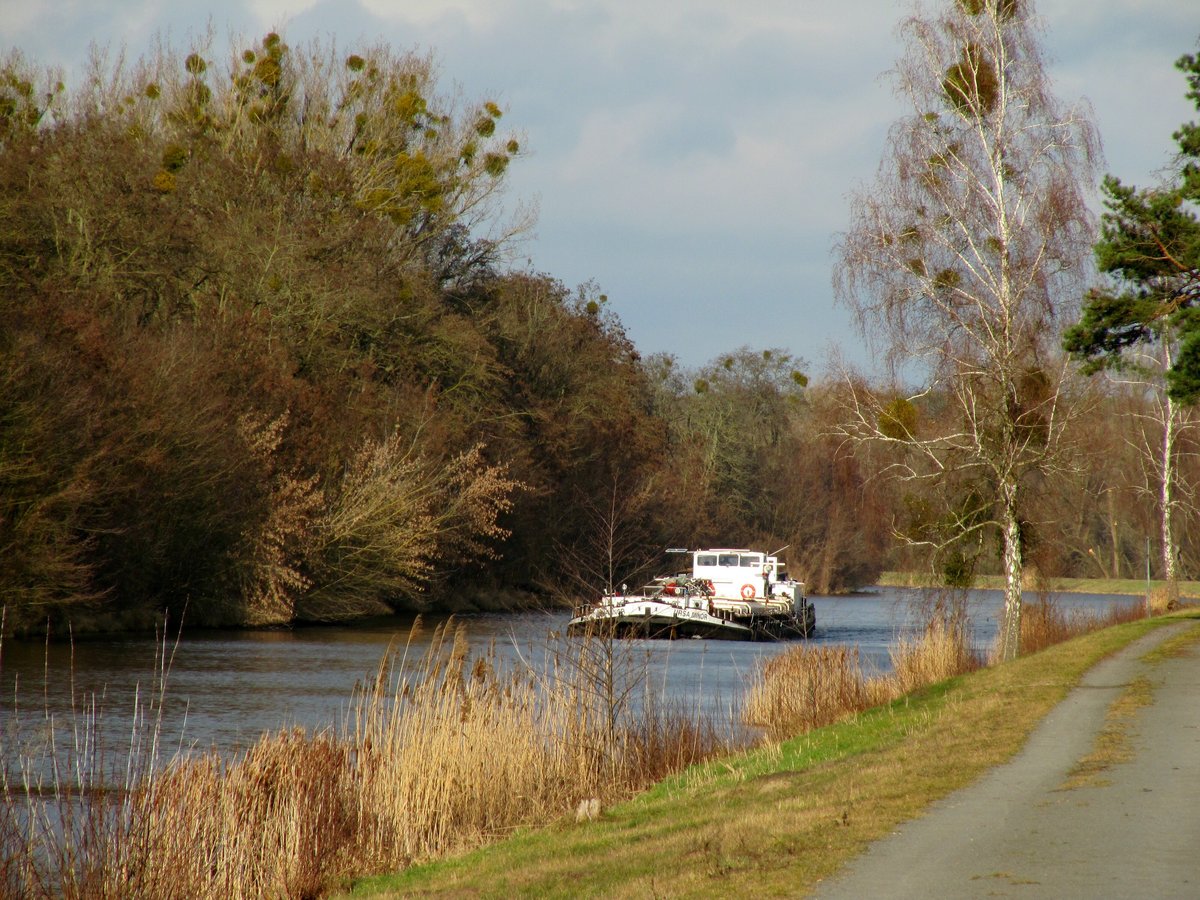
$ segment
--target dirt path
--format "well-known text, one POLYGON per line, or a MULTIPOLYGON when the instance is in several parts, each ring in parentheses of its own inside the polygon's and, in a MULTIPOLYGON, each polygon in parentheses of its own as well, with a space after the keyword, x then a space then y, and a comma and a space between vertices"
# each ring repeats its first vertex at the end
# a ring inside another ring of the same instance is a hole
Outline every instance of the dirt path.
POLYGON ((966 898, 983 897, 1066 898, 1200 898, 1200 644, 1192 642, 1184 654, 1152 664, 1141 659, 1151 649, 1195 623, 1160 628, 1091 670, 1078 688, 1046 718, 1017 757, 972 786, 935 805, 925 817, 903 825, 893 836, 878 842, 815 893, 820 898, 966 898), (1106 729, 1131 757, 1092 773, 1080 786, 1066 787, 1079 763, 1095 751, 1097 736, 1106 729), (1109 715, 1117 701, 1127 717, 1109 715))

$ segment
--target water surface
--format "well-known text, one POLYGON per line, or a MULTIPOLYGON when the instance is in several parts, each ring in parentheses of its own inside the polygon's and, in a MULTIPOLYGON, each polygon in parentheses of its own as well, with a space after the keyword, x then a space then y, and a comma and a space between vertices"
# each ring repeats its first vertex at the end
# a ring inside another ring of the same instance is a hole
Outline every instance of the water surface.
MULTIPOLYGON (((236 752, 267 732, 295 724, 310 729, 337 728, 348 713, 355 684, 374 677, 389 648, 406 639, 413 619, 400 617, 363 625, 251 631, 186 631, 165 649, 169 656, 164 723, 171 745, 236 752)), ((60 729, 78 719, 92 696, 104 719, 107 735, 129 733, 136 699, 144 701, 158 689, 158 659, 165 647, 150 635, 78 639, 73 644, 7 641, 0 659, 0 740, 6 757, 13 751, 15 723, 37 723, 49 712, 60 729)), ((735 711, 757 665, 793 644, 689 640, 632 642, 631 653, 646 655, 652 686, 660 697, 710 712, 735 711)), ((850 597, 814 597, 818 630, 811 643, 854 646, 866 671, 885 672, 891 667, 888 652, 898 638, 915 636, 923 625, 928 596, 916 589, 880 588, 850 597)), ((537 665, 565 627, 569 613, 557 611, 461 616, 473 647, 481 650, 494 642, 498 654, 516 663, 537 665)), ((984 651, 993 645, 1003 604, 999 591, 971 591, 968 598, 973 644, 984 651)), ((1106 595, 1060 594, 1054 600, 1064 610, 1104 611, 1116 604, 1141 603, 1140 598, 1106 595)), ((414 656, 427 645, 438 619, 426 618, 424 632, 409 653, 414 656)))

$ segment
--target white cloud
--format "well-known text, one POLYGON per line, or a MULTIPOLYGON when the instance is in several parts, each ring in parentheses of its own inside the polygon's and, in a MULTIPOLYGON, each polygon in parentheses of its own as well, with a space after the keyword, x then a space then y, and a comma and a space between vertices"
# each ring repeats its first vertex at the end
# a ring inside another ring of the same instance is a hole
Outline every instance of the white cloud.
POLYGON ((645 145, 671 117, 671 111, 660 104, 646 103, 633 108, 598 111, 585 116, 576 145, 554 172, 562 189, 571 191, 583 213, 610 221, 627 221, 640 232, 680 233, 719 232, 732 228, 769 229, 792 223, 809 208, 802 201, 811 179, 803 135, 792 127, 739 131, 724 152, 697 150, 669 159, 653 158, 645 145))
POLYGON ((26 33, 42 20, 49 18, 52 11, 59 10, 59 15, 65 15, 65 11, 61 11, 60 5, 33 0, 33 2, 13 3, 6 3, 2 13, 3 22, 0 26, 0 38, 7 43, 10 39, 26 33))
MULTIPOLYGON (((540 238, 527 248, 535 266, 570 281, 597 277, 639 341, 652 350, 674 343, 697 348, 702 342, 682 333, 691 312, 754 296, 779 323, 780 341, 815 359, 828 336, 804 323, 829 305, 828 246, 847 221, 847 193, 872 179, 881 158, 884 133, 901 111, 878 76, 892 66, 899 51, 894 29, 908 6, 869 0, 437 0, 209 0, 205 5, 167 0, 0 0, 13 9, 0 18, 0 40, 45 63, 81 62, 88 41, 129 45, 132 56, 143 52, 153 31, 168 31, 177 45, 212 19, 218 37, 233 29, 249 36, 280 25, 290 43, 334 36, 341 47, 364 39, 433 50, 442 63, 445 89, 461 83, 467 97, 498 97, 509 110, 505 123, 522 131, 531 155, 512 167, 512 200, 541 199, 540 238)), ((1046 22, 1045 45, 1057 93, 1066 102, 1090 96, 1106 146, 1108 170, 1138 184, 1167 159, 1171 131, 1194 113, 1172 61, 1195 47, 1200 25, 1191 2, 1179 0, 1038 0, 1046 22)), ((719 335, 728 347, 761 340, 757 333, 719 335)))
POLYGON ((247 4, 248 9, 257 19, 260 30, 277 27, 281 27, 290 20, 306 12, 317 4, 318 0, 250 0, 247 4))
POLYGON ((502 18, 513 13, 515 4, 495 0, 491 3, 478 0, 359 0, 367 11, 385 21, 398 21, 429 25, 445 20, 457 20, 467 23, 472 29, 483 30, 491 28, 502 18))

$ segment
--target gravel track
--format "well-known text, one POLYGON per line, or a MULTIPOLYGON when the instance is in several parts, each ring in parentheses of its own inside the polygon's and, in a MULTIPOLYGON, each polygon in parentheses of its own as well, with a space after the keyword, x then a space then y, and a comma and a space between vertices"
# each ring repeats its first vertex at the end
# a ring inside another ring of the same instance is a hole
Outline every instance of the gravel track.
POLYGON ((872 847, 816 891, 820 898, 1064 898, 1200 898, 1200 644, 1192 643, 1185 654, 1152 664, 1142 658, 1159 643, 1196 624, 1182 623, 1157 629, 1093 668, 1067 698, 1046 717, 1017 756, 970 786, 953 794, 872 847), (1091 751, 1111 705, 1140 677, 1149 681, 1152 701, 1134 712, 1126 730, 1132 758, 1108 767, 1084 787, 1064 788, 1074 766, 1091 751))

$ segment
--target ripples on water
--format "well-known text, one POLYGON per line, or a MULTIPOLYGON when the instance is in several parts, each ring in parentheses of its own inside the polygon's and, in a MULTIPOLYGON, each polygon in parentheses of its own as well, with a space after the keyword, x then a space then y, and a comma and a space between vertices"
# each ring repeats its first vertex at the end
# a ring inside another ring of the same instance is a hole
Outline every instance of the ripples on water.
MULTIPOLYGON (((355 627, 310 627, 276 631, 186 632, 173 651, 166 693, 164 732, 172 748, 179 745, 230 752, 246 747, 263 733, 296 724, 308 728, 337 728, 347 713, 355 683, 373 677, 393 640, 405 641, 412 619, 399 618, 355 627)), ((137 692, 144 698, 155 689, 156 640, 148 636, 77 640, 73 645, 6 641, 0 661, 0 739, 7 755, 13 748, 3 740, 15 731, 14 720, 42 721, 46 710, 69 728, 72 704, 79 710, 85 697, 95 694, 108 734, 116 723, 130 722, 137 692)), ((793 645, 693 640, 635 642, 632 651, 648 660, 652 691, 685 707, 722 715, 735 711, 757 665, 793 645)), ((885 672, 891 667, 887 649, 899 638, 919 631, 921 591, 889 588, 851 597, 813 597, 819 630, 811 643, 857 646, 865 672, 885 672)), ((482 650, 494 641, 498 654, 518 664, 539 662, 570 616, 563 611, 461 617, 473 647, 482 650)), ((1000 591, 973 591, 969 597, 974 646, 985 651, 993 644, 1002 603, 1000 591)), ((1139 603, 1141 598, 1064 594, 1055 598, 1060 609, 1104 611, 1115 604, 1139 603)), ((426 618, 424 633, 409 653, 413 657, 425 649, 438 620, 426 618)))

